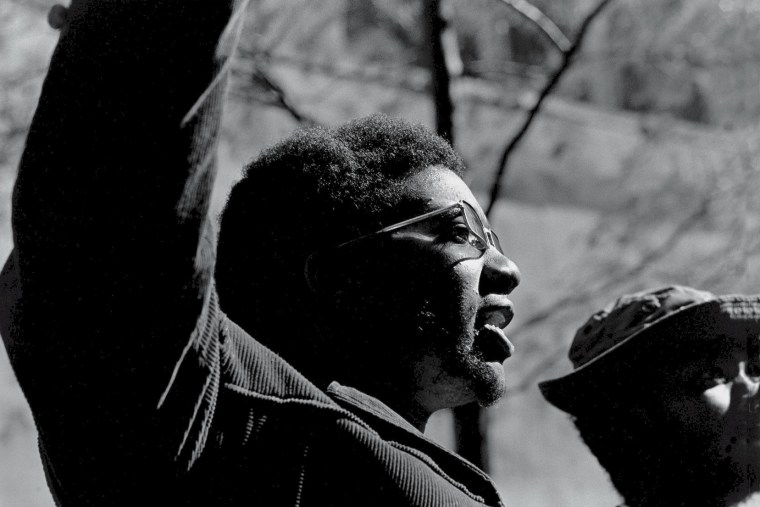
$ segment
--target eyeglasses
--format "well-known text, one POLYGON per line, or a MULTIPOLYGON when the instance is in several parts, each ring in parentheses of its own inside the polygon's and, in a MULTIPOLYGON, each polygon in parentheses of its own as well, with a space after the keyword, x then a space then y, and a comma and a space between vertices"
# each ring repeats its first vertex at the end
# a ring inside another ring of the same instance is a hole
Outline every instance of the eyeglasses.
POLYGON ((503 250, 498 237, 491 229, 486 228, 472 205, 462 200, 455 203, 385 227, 377 231, 347 241, 329 249, 315 252, 308 256, 304 266, 304 275, 308 286, 314 292, 322 282, 318 272, 327 271, 322 263, 327 261, 330 257, 327 253, 346 247, 351 246, 368 239, 399 231, 403 228, 439 217, 445 218, 441 222, 425 230, 413 231, 413 236, 432 243, 445 244, 446 250, 455 261, 479 257, 492 246, 503 255, 503 250))
POLYGON ((498 237, 495 233, 484 225, 475 209, 465 201, 460 201, 444 207, 391 225, 369 234, 350 240, 339 245, 335 248, 344 247, 369 238, 398 231, 406 227, 444 215, 450 215, 447 227, 437 232, 419 232, 415 234, 434 241, 441 235, 448 235, 453 250, 465 257, 472 255, 478 256, 492 246, 499 252, 503 254, 503 250, 498 237))

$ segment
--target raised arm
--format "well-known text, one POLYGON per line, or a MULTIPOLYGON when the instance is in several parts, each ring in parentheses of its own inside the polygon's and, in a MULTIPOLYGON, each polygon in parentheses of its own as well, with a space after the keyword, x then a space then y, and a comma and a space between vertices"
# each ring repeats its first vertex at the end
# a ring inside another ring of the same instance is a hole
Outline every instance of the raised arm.
POLYGON ((144 304, 168 294, 183 296, 187 281, 193 277, 196 248, 205 219, 209 192, 214 172, 213 152, 219 123, 222 89, 217 73, 221 62, 217 54, 217 43, 227 24, 231 8, 226 1, 181 0, 171 1, 75 0, 53 57, 27 141, 14 194, 13 227, 24 284, 58 295, 83 297, 94 293, 104 304, 124 303, 124 296, 141 296, 144 304), (55 286, 55 281, 66 282, 65 287, 55 286))
MULTIPOLYGON (((214 152, 219 125, 224 84, 219 72, 225 62, 218 42, 230 33, 234 0, 73 0, 51 63, 25 148, 14 193, 13 218, 16 265, 9 264, 3 278, 18 299, 3 332, 15 370, 33 410, 47 453, 82 452, 82 464, 97 470, 100 454, 171 453, 178 441, 151 436, 164 422, 157 422, 157 405, 186 346, 204 363, 204 343, 189 343, 208 298, 214 251, 206 217, 214 170, 214 152)), ((180 436, 187 421, 175 423, 180 436)), ((191 405, 199 393, 187 393, 191 405)))

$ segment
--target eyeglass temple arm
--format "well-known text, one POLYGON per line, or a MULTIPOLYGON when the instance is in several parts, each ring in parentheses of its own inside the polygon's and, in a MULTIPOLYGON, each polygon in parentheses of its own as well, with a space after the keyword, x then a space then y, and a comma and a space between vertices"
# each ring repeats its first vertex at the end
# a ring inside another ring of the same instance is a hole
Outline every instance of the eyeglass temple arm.
POLYGON ((455 207, 463 208, 463 203, 460 201, 449 206, 442 208, 396 223, 374 232, 353 239, 336 246, 336 249, 352 243, 380 234, 390 232, 427 219, 434 216, 444 213, 455 207))

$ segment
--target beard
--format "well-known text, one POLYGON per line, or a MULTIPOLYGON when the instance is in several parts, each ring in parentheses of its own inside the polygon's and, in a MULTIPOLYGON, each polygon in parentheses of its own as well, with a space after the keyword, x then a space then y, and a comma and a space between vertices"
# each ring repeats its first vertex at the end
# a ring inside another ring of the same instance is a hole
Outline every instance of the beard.
POLYGON ((437 301, 431 298, 424 299, 419 310, 414 317, 415 342, 420 346, 419 350, 415 351, 415 355, 433 354, 439 358, 441 367, 440 378, 445 376, 460 380, 479 405, 485 407, 493 405, 502 398, 506 390, 504 375, 490 365, 483 356, 482 352, 474 348, 475 338, 474 320, 477 309, 474 304, 467 304, 461 291, 459 297, 452 295, 442 297, 437 301), (444 304, 448 300, 457 304, 444 304))
POLYGON ((442 388, 454 403, 451 407, 474 400, 483 406, 491 406, 502 397, 506 389, 503 368, 488 361, 476 345, 475 321, 482 299, 475 289, 467 286, 472 280, 457 274, 452 264, 415 251, 402 256, 402 261, 389 260, 391 267, 385 266, 370 271, 373 277, 348 299, 352 311, 348 317, 354 321, 353 328, 362 329, 363 343, 357 343, 355 333, 350 340, 353 348, 372 351, 363 355, 367 362, 361 366, 363 376, 373 367, 386 371, 389 367, 397 372, 397 379, 414 379, 419 373, 417 367, 422 364, 436 364, 433 382, 442 388))

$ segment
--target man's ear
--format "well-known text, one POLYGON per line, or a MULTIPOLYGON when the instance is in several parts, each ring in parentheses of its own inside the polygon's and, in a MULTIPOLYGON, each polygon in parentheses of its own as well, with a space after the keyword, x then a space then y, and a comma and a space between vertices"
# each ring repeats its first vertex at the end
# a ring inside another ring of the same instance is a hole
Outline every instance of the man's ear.
POLYGON ((311 294, 315 295, 319 293, 320 284, 317 272, 317 254, 313 253, 308 256, 305 262, 303 271, 306 284, 311 294))
POLYGON ((331 274, 331 267, 323 254, 317 252, 307 256, 303 269, 303 275, 310 293, 314 296, 321 297, 332 295, 335 291, 335 289, 331 274))
POLYGON ((312 253, 306 260, 304 264, 304 278, 307 286, 312 296, 323 298, 335 298, 345 296, 344 292, 341 288, 337 286, 336 281, 333 277, 334 266, 330 265, 326 256, 319 253, 312 253))
POLYGON ((315 304, 315 316, 317 328, 328 330, 336 325, 335 316, 340 315, 345 316, 353 303, 348 291, 338 286, 332 278, 330 271, 322 262, 318 254, 311 254, 304 264, 304 278, 312 299, 315 304))

